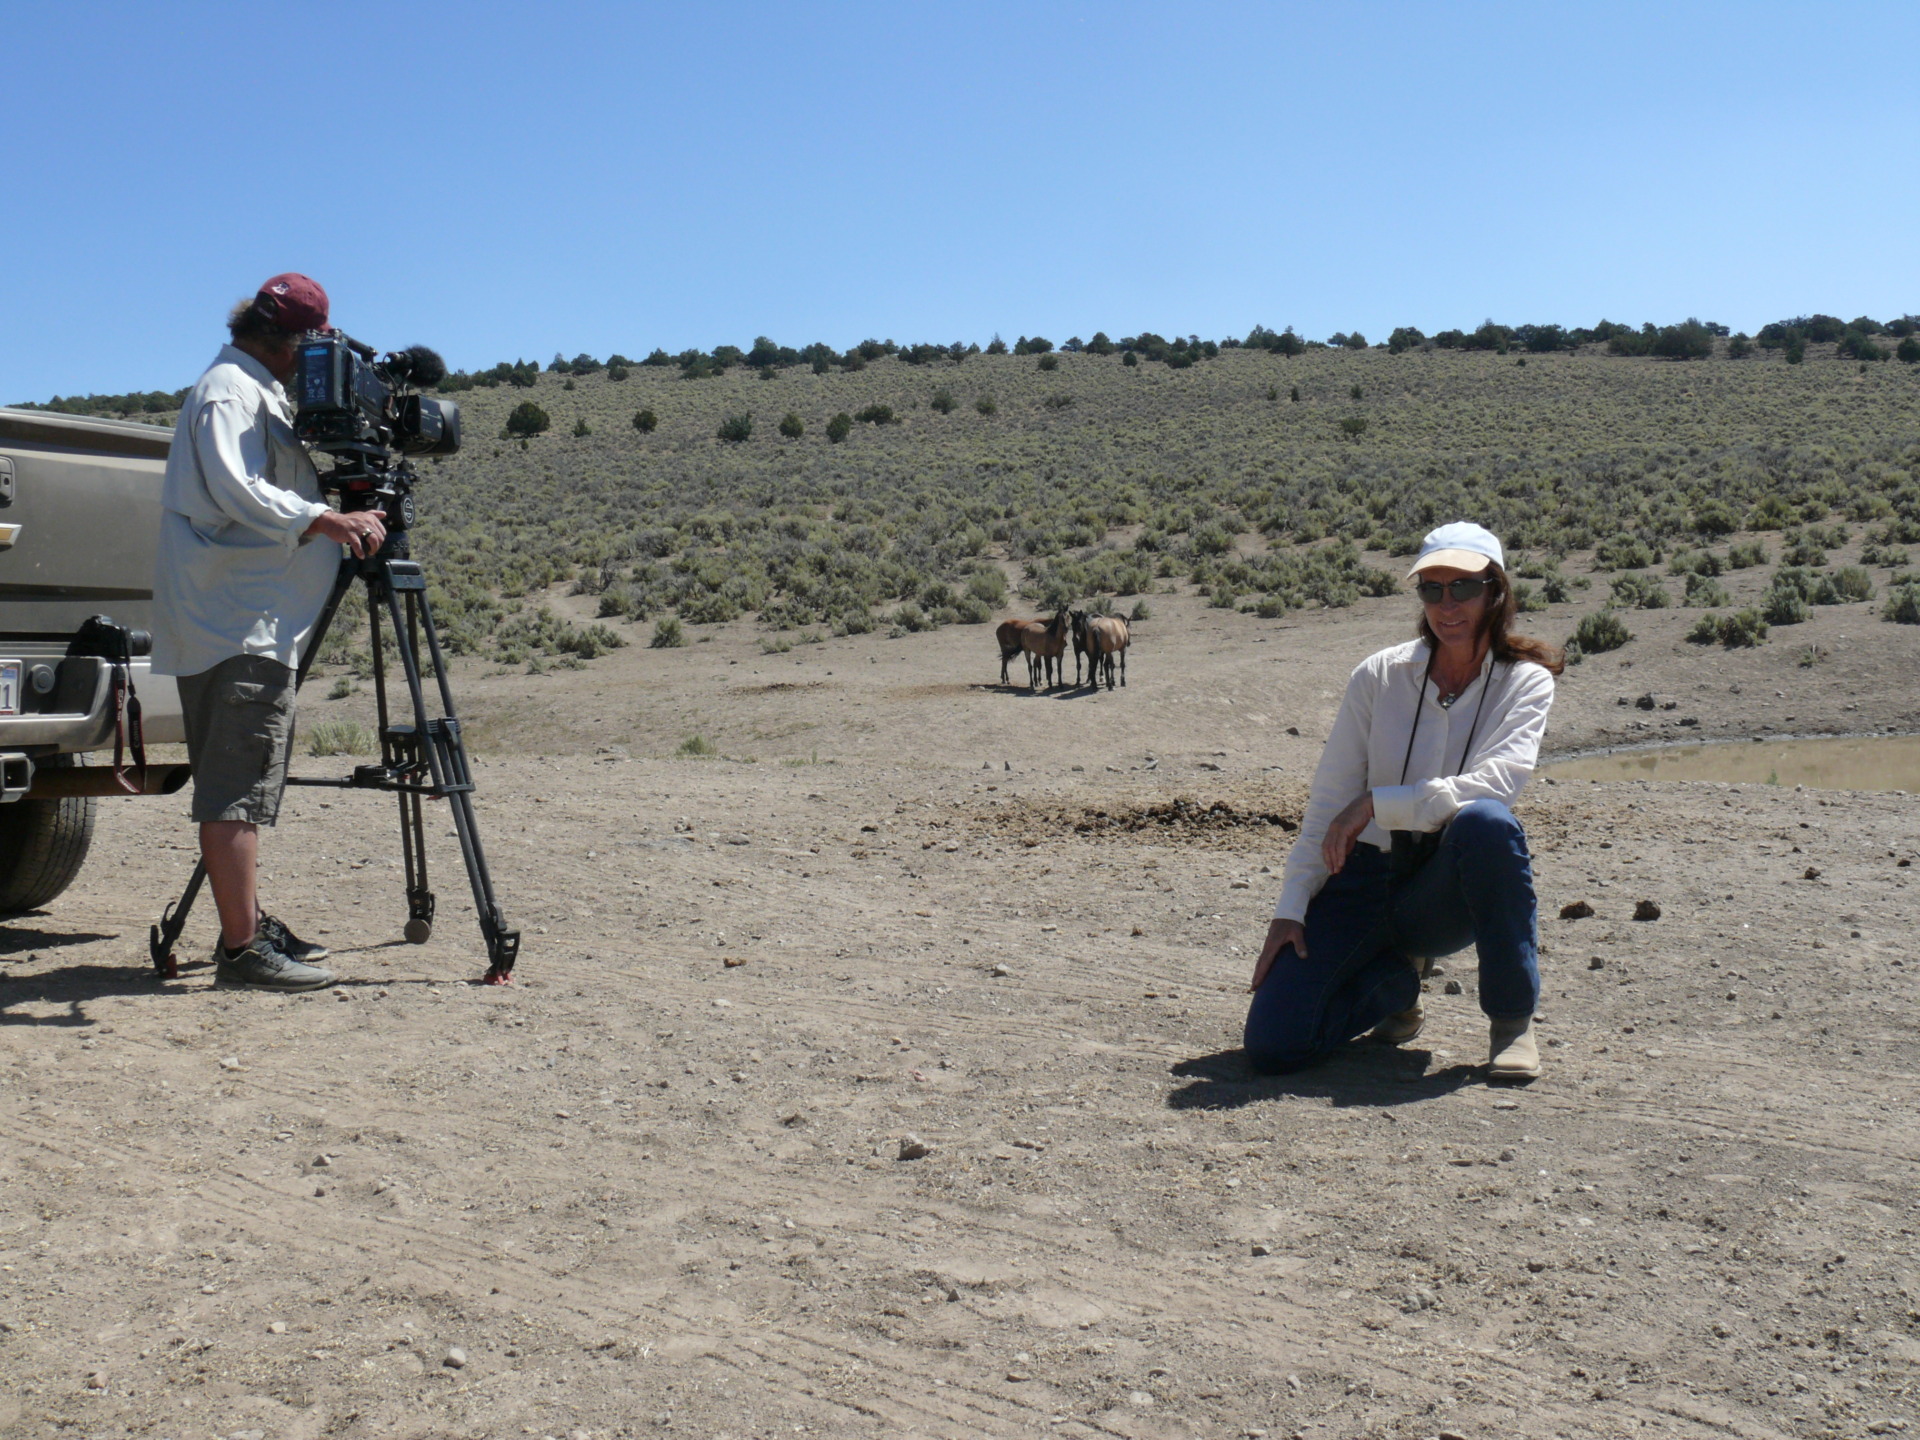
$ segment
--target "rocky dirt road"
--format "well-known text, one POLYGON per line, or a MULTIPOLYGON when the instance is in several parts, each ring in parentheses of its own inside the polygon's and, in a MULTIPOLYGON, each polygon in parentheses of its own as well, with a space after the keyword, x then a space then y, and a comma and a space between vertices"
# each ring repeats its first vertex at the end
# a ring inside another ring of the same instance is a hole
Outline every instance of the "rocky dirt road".
MULTIPOLYGON (((630 649, 575 673, 459 676, 481 756, 480 818, 509 915, 528 932, 516 987, 488 990, 451 846, 435 827, 442 923, 425 947, 405 946, 391 809, 374 797, 299 791, 267 848, 269 902, 337 948, 342 987, 303 998, 212 991, 204 966, 161 988, 144 975, 146 926, 187 874, 189 833, 178 802, 106 805, 89 871, 54 907, 0 932, 0 1435, 105 1437, 746 1436, 1854 1436, 1920 1426, 1914 896, 1920 820, 1909 797, 1746 786, 1535 784, 1524 801, 1541 884, 1546 1075, 1529 1089, 1490 1089, 1470 955, 1435 974, 1428 1031, 1403 1051, 1356 1045, 1322 1069, 1280 1080, 1248 1075, 1236 1053, 1246 980, 1315 756, 1350 665, 1405 631, 1405 599, 1271 624, 1156 596, 1122 692, 1034 697, 1001 689, 986 629, 834 640, 768 656, 742 627, 677 652, 630 649), (674 755, 695 734, 719 756, 674 755)), ((1802 627, 1828 660, 1802 667, 1786 646, 1703 657, 1662 614, 1633 648, 1570 670, 1554 720, 1557 749, 1678 732, 1911 728, 1914 632, 1836 611, 1802 627), (1669 714, 1617 703, 1656 690, 1689 702, 1669 714)), ((364 705, 312 702, 308 720, 364 705)))

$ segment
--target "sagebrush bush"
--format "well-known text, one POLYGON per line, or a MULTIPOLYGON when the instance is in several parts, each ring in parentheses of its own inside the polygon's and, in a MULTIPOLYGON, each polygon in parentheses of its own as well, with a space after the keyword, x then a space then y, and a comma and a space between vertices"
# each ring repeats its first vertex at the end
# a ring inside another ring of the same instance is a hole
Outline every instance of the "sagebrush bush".
POLYGON ((1620 648, 1635 638, 1616 610, 1604 609, 1583 617, 1571 638, 1583 654, 1597 654, 1620 648))
POLYGON ((656 622, 649 648, 679 648, 687 644, 680 618, 670 615, 662 617, 656 622))
POLYGON ((1908 583, 1890 591, 1882 612, 1885 619, 1892 622, 1906 624, 1920 624, 1920 584, 1908 583))
POLYGON ((1768 624, 1781 626, 1803 623, 1809 618, 1810 612, 1807 600, 1797 588, 1777 585, 1768 592, 1760 610, 1768 624))
POLYGON ((635 413, 632 422, 633 427, 642 434, 652 434, 659 424, 657 414, 650 408, 643 408, 635 413))
POLYGON ((1630 534, 1623 534, 1604 541, 1595 548, 1595 568, 1630 570, 1641 569, 1656 563, 1657 557, 1653 549, 1638 537, 1630 534))
POLYGON ((751 415, 746 413, 725 416, 717 428, 716 435, 718 439, 731 443, 743 443, 751 438, 753 424, 751 415))
POLYGON ((853 419, 847 412, 843 411, 835 414, 827 423, 826 434, 831 443, 838 444, 847 439, 852 429, 853 419))
POLYGON ((1731 597, 1719 580, 1708 575, 1693 571, 1687 577, 1685 593, 1685 604, 1690 607, 1711 607, 1724 606, 1731 603, 1731 597))
POLYGON ((1864 602, 1873 598, 1874 584, 1870 574, 1862 565, 1842 566, 1832 577, 1833 588, 1843 601, 1864 602))
POLYGON ((1643 573, 1631 572, 1615 579, 1611 586, 1611 603, 1625 608, 1660 609, 1669 606, 1670 598, 1664 584, 1655 576, 1643 573))
POLYGON ((781 435, 789 439, 796 440, 802 437, 805 431, 805 425, 801 418, 796 412, 788 411, 779 424, 778 429, 781 435))
POLYGON ((1756 646, 1764 642, 1768 633, 1768 622, 1759 610, 1752 607, 1747 607, 1722 618, 1719 628, 1719 637, 1722 644, 1728 648, 1749 647, 1756 646))
POLYGON ((1727 564, 1730 569, 1751 568, 1769 563, 1770 555, 1764 542, 1756 538, 1733 543, 1728 550, 1727 564))

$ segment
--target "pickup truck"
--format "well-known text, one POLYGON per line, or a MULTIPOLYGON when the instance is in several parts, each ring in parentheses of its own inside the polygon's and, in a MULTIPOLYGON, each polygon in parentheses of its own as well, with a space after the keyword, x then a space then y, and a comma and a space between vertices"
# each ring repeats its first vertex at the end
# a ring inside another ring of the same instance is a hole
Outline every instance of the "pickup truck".
MULTIPOLYGON (((150 630, 159 498, 172 433, 147 424, 0 407, 0 914, 41 908, 72 884, 87 857, 99 797, 126 793, 106 766, 87 767, 90 753, 114 749, 118 716, 111 663, 78 638, 90 617, 103 615, 128 630, 150 630)), ((172 678, 151 676, 146 657, 135 655, 129 666, 149 745, 184 741, 177 691, 172 678)), ((169 793, 186 780, 186 766, 153 767, 145 793, 169 793)))

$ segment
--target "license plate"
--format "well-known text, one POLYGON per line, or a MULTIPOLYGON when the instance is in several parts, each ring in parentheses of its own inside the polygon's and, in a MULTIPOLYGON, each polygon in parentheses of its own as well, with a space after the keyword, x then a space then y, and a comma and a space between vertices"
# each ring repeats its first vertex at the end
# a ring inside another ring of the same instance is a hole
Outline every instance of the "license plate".
POLYGON ((15 660, 2 660, 0 664, 0 715, 16 715, 20 710, 22 662, 15 660))

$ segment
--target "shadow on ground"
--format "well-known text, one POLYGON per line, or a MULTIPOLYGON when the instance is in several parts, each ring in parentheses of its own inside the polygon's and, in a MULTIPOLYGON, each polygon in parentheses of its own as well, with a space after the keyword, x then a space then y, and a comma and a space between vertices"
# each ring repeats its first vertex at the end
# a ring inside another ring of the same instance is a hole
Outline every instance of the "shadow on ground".
POLYGON ((1221 1051, 1175 1063, 1170 1073, 1189 1082, 1172 1090, 1167 1099, 1168 1108, 1179 1110, 1227 1110, 1282 1097, 1324 1098, 1339 1107, 1391 1107, 1438 1098, 1483 1080, 1479 1067, 1455 1063, 1435 1071, 1432 1052, 1357 1042, 1342 1048, 1320 1066, 1284 1075, 1263 1074, 1249 1065, 1244 1050, 1221 1051))

